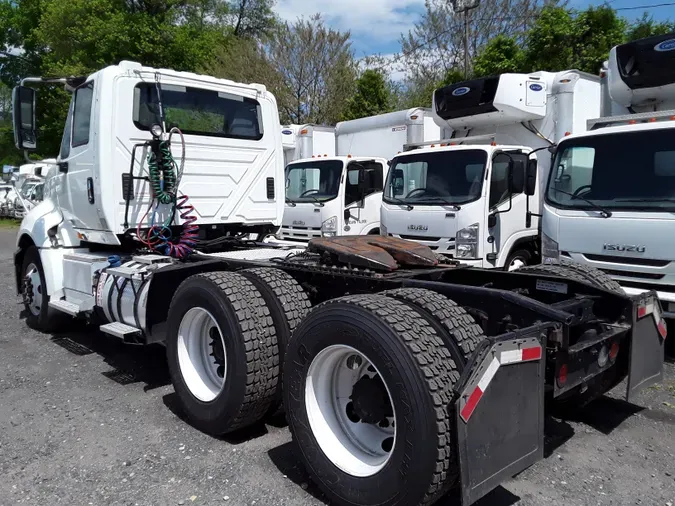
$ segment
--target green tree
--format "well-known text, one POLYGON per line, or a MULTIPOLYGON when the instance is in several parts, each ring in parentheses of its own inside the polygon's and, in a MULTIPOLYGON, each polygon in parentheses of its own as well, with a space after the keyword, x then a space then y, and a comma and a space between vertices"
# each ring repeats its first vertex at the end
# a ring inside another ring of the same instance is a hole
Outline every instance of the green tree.
POLYGON ((495 75, 506 73, 522 72, 525 64, 525 54, 514 38, 500 35, 490 41, 476 57, 474 61, 474 73, 476 77, 495 75))
POLYGON ((628 42, 656 35, 664 35, 670 33, 675 32, 675 22, 671 21, 667 21, 657 22, 645 12, 640 19, 632 23, 628 28, 625 37, 625 41, 628 42))
POLYGON ((524 71, 546 70, 553 71, 575 68, 579 70, 596 74, 612 47, 622 42, 627 25, 625 20, 617 15, 616 11, 607 6, 590 7, 574 16, 571 10, 560 7, 546 7, 526 35, 524 71))
POLYGON ((280 79, 274 91, 277 99, 282 122, 295 123, 313 123, 334 124, 343 116, 347 101, 353 93, 356 74, 356 66, 351 45, 349 32, 343 32, 326 27, 319 14, 307 19, 300 18, 294 23, 282 23, 266 44, 265 57, 275 70, 280 79))
POLYGON ((371 69, 364 71, 356 81, 356 92, 349 100, 343 116, 343 120, 350 120, 384 113, 390 111, 391 99, 390 91, 385 77, 382 73, 371 69))

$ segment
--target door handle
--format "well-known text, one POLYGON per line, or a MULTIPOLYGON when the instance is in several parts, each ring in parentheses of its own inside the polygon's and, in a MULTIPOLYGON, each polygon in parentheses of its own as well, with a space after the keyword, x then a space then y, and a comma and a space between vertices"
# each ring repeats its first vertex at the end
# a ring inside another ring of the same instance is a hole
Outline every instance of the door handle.
POLYGON ((68 171, 69 166, 67 161, 65 162, 58 162, 59 172, 65 173, 69 172, 68 171))

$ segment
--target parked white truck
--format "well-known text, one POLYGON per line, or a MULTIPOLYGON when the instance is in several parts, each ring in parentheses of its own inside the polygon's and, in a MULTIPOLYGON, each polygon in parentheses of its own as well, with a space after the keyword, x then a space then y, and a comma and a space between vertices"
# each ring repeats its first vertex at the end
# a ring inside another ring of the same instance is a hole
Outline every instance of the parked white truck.
MULTIPOLYGON (((577 404, 590 401, 626 378, 628 401, 662 378, 664 326, 655 294, 628 295, 602 288, 602 273, 552 264, 517 273, 443 265, 427 246, 378 235, 315 239, 305 250, 279 248, 245 239, 248 235, 269 232, 281 224, 285 175, 276 99, 263 87, 123 62, 82 78, 26 79, 13 91, 14 136, 19 149, 36 149, 35 90, 25 84, 61 83, 73 92, 56 171, 48 173, 43 201, 28 212, 20 226, 14 258, 17 288, 22 297, 28 325, 42 331, 58 330, 68 314, 99 325, 103 332, 137 345, 163 342, 179 409, 194 427, 216 436, 257 423, 283 405, 301 464, 335 506, 431 505, 455 488, 467 506, 544 456, 545 397, 577 404), (541 290, 562 285, 566 290, 541 290)), ((359 161, 361 188, 367 188, 369 168, 359 161)))
POLYGON ((539 213, 542 192, 550 166, 550 153, 545 149, 568 134, 586 130, 586 120, 598 114, 600 105, 600 86, 598 77, 572 70, 557 73, 507 74, 459 83, 434 91, 434 116, 438 124, 455 131, 451 138, 406 146, 406 151, 393 159, 385 187, 381 216, 381 234, 418 241, 439 253, 473 266, 514 269, 537 261, 539 254, 539 226, 527 227, 528 218, 539 213), (527 165, 536 167, 532 178, 525 179, 527 165))
POLYGON ((311 239, 347 235, 380 234, 379 222, 383 183, 388 167, 387 160, 379 158, 336 156, 301 160, 289 164, 286 168, 286 200, 282 226, 276 237, 276 241, 285 244, 306 245, 311 239))
MULTIPOLYGON (((403 149, 404 144, 438 138, 441 130, 434 122, 429 109, 415 108, 338 123, 334 130, 335 138, 333 154, 326 157, 321 154, 329 151, 311 151, 309 142, 304 142, 303 147, 292 152, 313 153, 311 157, 286 164, 286 205, 282 226, 275 240, 284 244, 306 244, 314 238, 348 235, 375 235, 380 233, 380 212, 383 184, 388 172, 388 160, 403 149), (366 178, 359 183, 359 175, 366 178)), ((291 139, 292 129, 283 132, 291 139)))
POLYGON ((648 290, 656 290, 669 318, 675 318, 675 32, 620 45, 612 49, 605 67, 601 72, 603 91, 602 117, 588 121, 588 132, 567 137, 559 143, 545 196, 543 212, 543 259, 551 263, 566 258, 603 270, 617 280, 627 293, 633 294, 648 290))
POLYGON ((283 149, 284 153, 284 166, 293 161, 316 156, 335 156, 335 127, 322 126, 310 124, 299 125, 295 124, 290 125, 283 125, 281 128, 283 149))
POLYGON ((336 146, 337 154, 343 156, 375 156, 385 158, 389 160, 402 151, 405 145, 433 140, 441 137, 441 129, 435 122, 430 109, 422 108, 414 108, 337 123, 335 128, 336 146))

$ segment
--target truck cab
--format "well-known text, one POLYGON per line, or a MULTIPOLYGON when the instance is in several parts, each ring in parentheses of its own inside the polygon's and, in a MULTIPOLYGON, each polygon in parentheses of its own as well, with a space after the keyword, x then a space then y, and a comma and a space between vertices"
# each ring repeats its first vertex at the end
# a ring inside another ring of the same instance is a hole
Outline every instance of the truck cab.
POLYGON ((344 157, 318 157, 300 160, 287 165, 285 173, 286 199, 282 227, 275 241, 297 245, 306 244, 313 238, 354 235, 379 234, 380 207, 382 199, 383 182, 387 175, 388 167, 387 159, 379 158, 357 157, 342 156, 344 157))
POLYGON ((453 131, 451 138, 405 146, 405 152, 394 157, 386 183, 381 212, 382 234, 421 242, 438 253, 475 267, 515 269, 539 261, 539 220, 541 189, 550 169, 550 154, 547 149, 559 138, 586 128, 585 121, 600 109, 599 78, 571 70, 557 73, 507 74, 459 83, 435 91, 433 103, 434 119, 443 131, 453 131))
POLYGON ((611 50, 608 61, 601 72, 603 92, 602 117, 588 121, 589 132, 564 138, 557 147, 555 159, 545 194, 543 213, 543 259, 550 263, 566 258, 600 269, 613 277, 629 295, 655 289, 662 302, 666 317, 675 319, 675 124, 675 33, 619 45, 611 50))

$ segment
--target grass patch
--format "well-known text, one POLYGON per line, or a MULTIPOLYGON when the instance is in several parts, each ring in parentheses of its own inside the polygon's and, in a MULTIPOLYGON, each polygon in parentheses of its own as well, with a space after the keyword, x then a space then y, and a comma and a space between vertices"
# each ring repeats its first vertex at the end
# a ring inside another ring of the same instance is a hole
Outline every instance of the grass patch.
POLYGON ((20 222, 20 221, 14 219, 8 218, 0 218, 0 230, 15 230, 19 228, 20 222))

